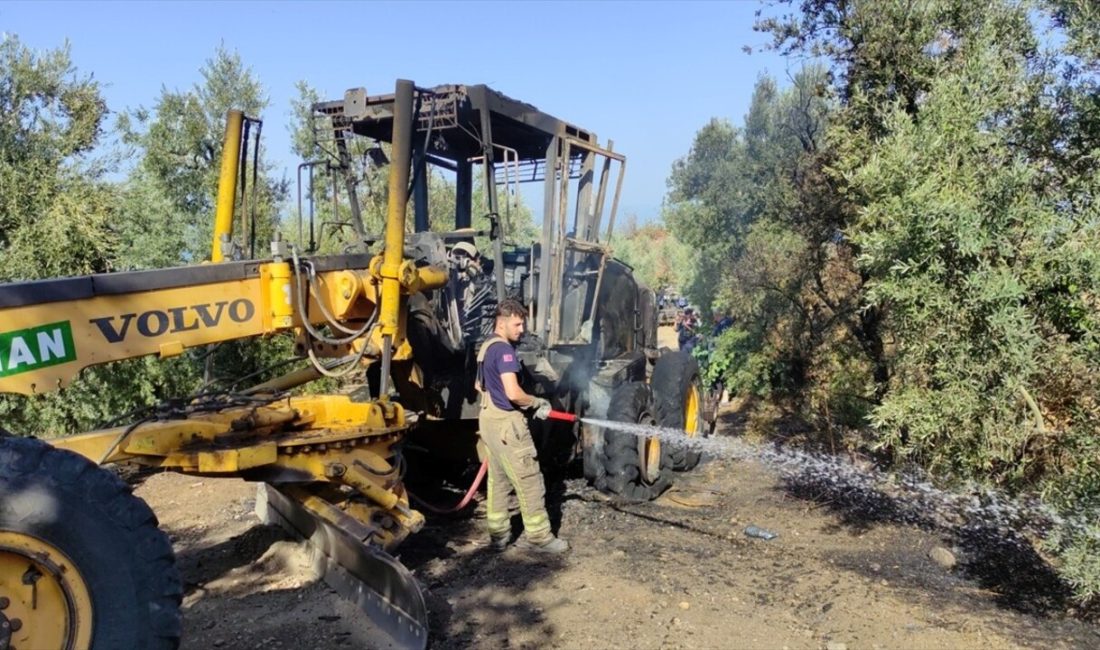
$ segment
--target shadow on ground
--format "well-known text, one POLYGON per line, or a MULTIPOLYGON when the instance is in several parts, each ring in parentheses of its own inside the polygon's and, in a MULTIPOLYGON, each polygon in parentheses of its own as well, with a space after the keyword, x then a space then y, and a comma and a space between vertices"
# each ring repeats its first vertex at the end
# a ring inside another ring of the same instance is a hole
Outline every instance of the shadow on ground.
MULTIPOLYGON (((959 550, 959 568, 962 575, 993 594, 993 600, 998 606, 1019 612, 1046 617, 1061 616, 1076 605, 1071 589, 1035 549, 1030 540, 1015 532, 993 526, 969 523, 947 524, 939 517, 921 510, 919 505, 900 497, 837 476, 824 476, 808 471, 785 476, 781 484, 787 494, 822 506, 837 517, 837 526, 856 534, 864 532, 884 523, 911 526, 941 537, 946 545, 959 550)), ((1096 618, 1093 611, 1087 618, 1096 618)))
MULTIPOLYGON (((277 542, 290 540, 289 535, 277 526, 256 525, 243 533, 216 544, 206 545, 185 545, 181 548, 177 547, 177 566, 184 580, 184 595, 190 594, 198 588, 229 573, 235 569, 252 566, 277 542)), ((181 539, 196 538, 198 531, 191 529, 173 530, 174 535, 181 539)))
MULTIPOLYGON (((424 529, 409 538, 399 549, 400 561, 412 571, 424 588, 431 628, 430 647, 437 650, 472 647, 505 647, 510 645, 509 634, 513 629, 537 630, 546 638, 553 638, 558 633, 541 608, 526 595, 530 588, 564 566, 565 558, 521 551, 513 546, 502 552, 490 550, 481 510, 472 505, 458 514, 430 515, 424 529)), ((560 526, 563 500, 568 500, 563 475, 554 474, 547 477, 547 508, 554 530, 560 526)), ((516 513, 512 518, 513 540, 522 532, 522 522, 516 513)))

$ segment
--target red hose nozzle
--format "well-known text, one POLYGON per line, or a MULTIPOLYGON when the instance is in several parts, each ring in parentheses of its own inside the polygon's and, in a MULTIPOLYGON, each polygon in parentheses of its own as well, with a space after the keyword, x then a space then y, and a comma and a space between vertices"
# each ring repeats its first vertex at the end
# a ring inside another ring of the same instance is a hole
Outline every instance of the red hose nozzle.
POLYGON ((554 419, 572 423, 577 422, 577 416, 574 414, 562 411, 550 410, 548 416, 549 419, 554 419))

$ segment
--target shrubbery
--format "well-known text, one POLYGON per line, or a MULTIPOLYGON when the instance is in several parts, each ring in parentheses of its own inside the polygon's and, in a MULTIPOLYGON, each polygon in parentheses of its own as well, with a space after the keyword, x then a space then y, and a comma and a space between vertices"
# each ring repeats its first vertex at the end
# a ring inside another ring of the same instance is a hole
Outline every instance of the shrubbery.
POLYGON ((828 435, 852 426, 862 429, 847 444, 866 445, 900 462, 922 464, 943 480, 977 481, 1015 493, 1034 493, 1068 517, 1046 540, 1063 574, 1084 598, 1100 594, 1100 528, 1089 522, 1100 499, 1100 211, 1095 201, 1100 137, 1098 25, 1077 3, 1034 4, 1009 0, 978 6, 956 0, 862 3, 809 0, 794 15, 762 21, 780 50, 822 56, 830 70, 805 70, 787 90, 762 79, 742 130, 717 121, 702 127, 690 153, 672 169, 668 222, 707 262, 697 268, 718 295, 696 290, 692 300, 735 311, 738 327, 717 341, 714 353, 731 388, 791 406, 828 435), (731 239, 713 246, 701 233, 697 215, 709 216, 704 228, 721 228, 731 239), (1062 35, 1043 51, 1037 31, 1044 20, 1062 35))

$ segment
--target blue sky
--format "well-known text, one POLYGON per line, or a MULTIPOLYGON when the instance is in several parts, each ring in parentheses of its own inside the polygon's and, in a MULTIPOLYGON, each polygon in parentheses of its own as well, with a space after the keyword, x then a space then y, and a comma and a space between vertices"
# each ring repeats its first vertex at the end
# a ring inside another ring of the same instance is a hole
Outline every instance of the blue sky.
POLYGON ((30 48, 53 49, 69 40, 74 65, 102 82, 108 106, 114 111, 153 106, 162 88, 185 90, 200 80, 198 71, 220 44, 237 51, 269 93, 270 105, 263 117, 266 151, 290 178, 298 161, 290 154, 287 127, 295 81, 306 80, 328 99, 341 98, 346 88, 364 86, 372 93, 391 92, 396 78, 409 78, 424 87, 444 83, 482 83, 612 140, 629 161, 620 214, 634 214, 643 222, 657 217, 666 189, 665 181, 673 161, 687 153, 695 132, 713 116, 741 123, 757 76, 766 70, 784 86, 797 65, 761 49, 767 37, 752 31, 757 2, 308 2, 281 2, 7 2, 0 4, 0 32, 15 34, 30 48), (752 45, 751 56, 741 49, 752 45))

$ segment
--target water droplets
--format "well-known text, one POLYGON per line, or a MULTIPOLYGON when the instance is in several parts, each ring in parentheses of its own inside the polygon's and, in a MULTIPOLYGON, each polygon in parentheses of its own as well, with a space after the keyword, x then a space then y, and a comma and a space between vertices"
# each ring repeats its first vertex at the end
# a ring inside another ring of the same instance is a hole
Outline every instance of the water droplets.
POLYGON ((917 471, 884 471, 873 466, 856 464, 844 457, 769 444, 755 444, 733 437, 691 437, 683 430, 589 418, 583 418, 585 423, 642 437, 653 437, 665 444, 700 452, 706 456, 735 460, 754 460, 776 471, 787 487, 797 494, 811 498, 826 498, 871 520, 894 521, 932 529, 952 531, 971 537, 975 535, 998 537, 997 543, 1029 544, 1028 539, 1045 537, 1056 527, 1095 537, 1088 529, 1085 516, 1070 520, 1035 498, 1014 497, 974 484, 964 485, 951 490, 936 487, 925 473, 917 471))

